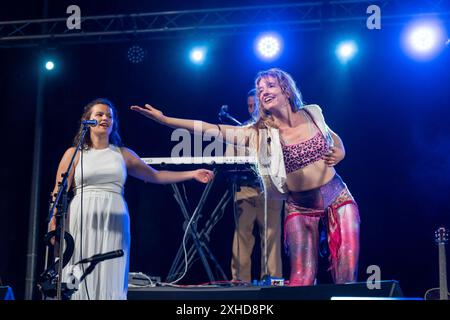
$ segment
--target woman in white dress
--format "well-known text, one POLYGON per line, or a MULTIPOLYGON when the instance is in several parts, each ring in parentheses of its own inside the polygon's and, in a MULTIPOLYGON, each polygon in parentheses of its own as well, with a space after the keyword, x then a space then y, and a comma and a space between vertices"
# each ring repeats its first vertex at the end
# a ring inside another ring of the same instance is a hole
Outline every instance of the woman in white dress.
MULTIPOLYGON (((67 279, 69 267, 81 260, 97 254, 118 250, 123 250, 123 256, 98 263, 92 272, 81 282, 77 291, 72 295, 71 299, 94 300, 122 300, 127 298, 127 283, 129 260, 130 236, 130 227, 128 209, 123 194, 124 185, 128 174, 146 182, 161 184, 169 184, 194 179, 203 183, 211 182, 214 172, 203 169, 176 172, 172 171, 157 171, 143 162, 138 155, 128 148, 122 147, 118 129, 118 122, 116 109, 108 99, 96 99, 88 104, 85 108, 81 120, 97 120, 97 125, 90 128, 86 135, 81 149, 74 161, 73 166, 68 178, 68 189, 73 185, 74 195, 69 207, 67 224, 69 233, 73 236, 75 243, 74 253, 68 265, 65 269, 63 280, 67 279)), ((70 161, 81 138, 82 124, 79 131, 74 140, 74 147, 69 148, 64 154, 61 160, 57 171, 55 188, 53 194, 57 193, 58 183, 62 180, 61 174, 67 171, 70 161)), ((55 216, 50 223, 49 230, 54 230, 56 226, 55 216)))

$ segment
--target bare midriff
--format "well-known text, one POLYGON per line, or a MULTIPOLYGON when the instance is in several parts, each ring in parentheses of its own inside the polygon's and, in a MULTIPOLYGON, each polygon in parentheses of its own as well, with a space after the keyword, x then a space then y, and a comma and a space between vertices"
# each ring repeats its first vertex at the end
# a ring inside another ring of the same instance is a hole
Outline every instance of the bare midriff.
POLYGON ((287 174, 287 186, 289 191, 296 192, 304 191, 309 190, 320 187, 330 181, 334 176, 336 172, 334 167, 330 167, 326 165, 324 160, 321 159, 293 172, 287 174))

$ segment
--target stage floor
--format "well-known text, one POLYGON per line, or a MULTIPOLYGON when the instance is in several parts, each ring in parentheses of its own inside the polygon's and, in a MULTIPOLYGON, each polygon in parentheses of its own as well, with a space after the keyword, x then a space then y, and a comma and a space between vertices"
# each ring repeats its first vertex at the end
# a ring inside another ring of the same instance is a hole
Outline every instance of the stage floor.
POLYGON ((274 286, 240 286, 226 287, 220 286, 178 287, 157 286, 153 287, 130 287, 128 293, 128 300, 330 300, 334 298, 354 297, 359 298, 403 298, 403 293, 397 281, 396 280, 378 282, 374 289, 369 289, 366 282, 339 285, 327 284, 323 284, 314 286, 300 287, 274 286))

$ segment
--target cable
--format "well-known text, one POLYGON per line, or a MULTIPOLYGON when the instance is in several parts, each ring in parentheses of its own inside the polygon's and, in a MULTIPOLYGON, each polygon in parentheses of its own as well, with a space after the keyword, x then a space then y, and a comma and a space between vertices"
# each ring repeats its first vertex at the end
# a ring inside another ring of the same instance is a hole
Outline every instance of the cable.
POLYGON ((173 285, 177 283, 179 281, 186 275, 188 267, 187 253, 186 248, 186 243, 185 243, 189 228, 195 216, 195 214, 193 214, 190 219, 186 227, 185 232, 183 238, 183 248, 185 260, 185 269, 181 276, 177 279, 176 280, 169 283, 169 285, 173 285))
POLYGON ((267 244, 267 216, 268 204, 268 200, 267 198, 268 196, 266 187, 265 186, 263 190, 264 194, 264 271, 265 275, 268 275, 268 268, 267 261, 268 257, 267 256, 268 251, 267 244))
MULTIPOLYGON (((432 288, 427 290, 424 295, 424 300, 436 300, 436 299, 427 299, 427 296, 430 292, 435 291, 440 291, 440 287, 435 287, 437 288, 432 288)), ((447 295, 450 295, 449 291, 448 293, 447 291, 447 295)), ((440 299, 437 299, 437 301, 438 300, 440 299)))
POLYGON ((266 185, 263 178, 262 177, 259 172, 259 164, 258 163, 256 164, 251 166, 251 169, 258 178, 259 185, 263 192, 264 198, 264 240, 263 238, 264 249, 262 253, 263 254, 264 266, 263 265, 264 271, 264 276, 265 276, 269 275, 268 270, 268 259, 267 254, 268 256, 267 239, 267 230, 268 226, 267 226, 268 204, 268 193, 266 185))
POLYGON ((190 212, 192 211, 191 208, 188 197, 187 196, 186 187, 185 189, 185 184, 183 183, 181 183, 183 191, 183 195, 186 203, 187 204, 187 208, 190 212))

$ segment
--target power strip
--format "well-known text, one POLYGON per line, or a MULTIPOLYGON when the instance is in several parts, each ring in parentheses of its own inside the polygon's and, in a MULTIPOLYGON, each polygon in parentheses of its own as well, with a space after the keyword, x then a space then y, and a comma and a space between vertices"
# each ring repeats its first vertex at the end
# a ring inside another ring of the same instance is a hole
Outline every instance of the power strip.
POLYGON ((128 283, 130 287, 149 287, 149 286, 153 287, 157 285, 157 283, 161 283, 161 277, 155 276, 149 276, 141 272, 130 272, 128 275, 128 283))

